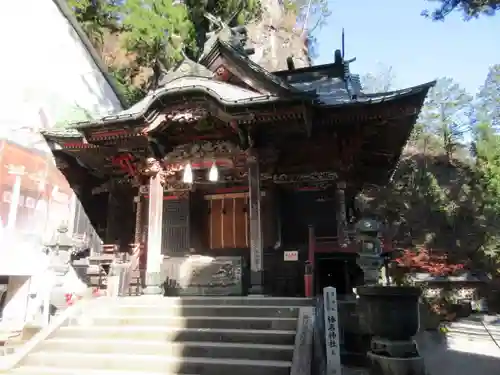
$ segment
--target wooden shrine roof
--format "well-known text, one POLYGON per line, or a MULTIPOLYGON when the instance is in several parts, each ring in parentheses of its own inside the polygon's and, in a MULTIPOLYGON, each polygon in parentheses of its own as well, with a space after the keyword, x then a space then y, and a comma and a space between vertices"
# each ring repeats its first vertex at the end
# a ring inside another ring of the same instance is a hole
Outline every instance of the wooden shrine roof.
POLYGON ((145 98, 128 109, 113 115, 90 121, 76 123, 64 130, 45 131, 44 136, 49 139, 68 138, 82 136, 91 129, 105 130, 106 128, 131 127, 144 128, 161 113, 178 112, 180 107, 194 112, 197 108, 201 107, 222 120, 234 120, 244 123, 253 122, 257 124, 259 115, 274 113, 274 118, 280 118, 280 113, 302 111, 306 108, 323 112, 327 110, 333 118, 338 111, 354 111, 371 107, 371 112, 377 112, 376 104, 397 101, 414 96, 425 96, 428 90, 433 86, 435 82, 430 82, 406 89, 377 94, 362 95, 355 99, 351 99, 342 81, 336 78, 326 80, 322 79, 311 82, 302 82, 294 85, 308 92, 313 91, 317 94, 314 100, 309 97, 282 97, 274 95, 265 95, 230 84, 209 79, 205 77, 193 77, 189 76, 176 79, 163 87, 149 94, 145 98), (279 110, 288 107, 288 111, 279 110))
POLYGON ((344 178, 379 184, 384 184, 394 171, 402 149, 409 136, 432 82, 402 90, 367 95, 353 89, 347 63, 337 56, 335 64, 271 73, 252 62, 243 52, 226 41, 219 39, 211 44, 199 62, 186 59, 162 77, 161 86, 129 109, 113 115, 90 121, 77 123, 64 130, 48 131, 43 133, 56 155, 61 156, 69 164, 84 168, 99 179, 120 177, 124 174, 123 157, 127 153, 128 162, 133 164, 150 156, 172 160, 168 153, 174 154, 176 163, 188 152, 180 150, 186 145, 192 149, 196 143, 215 150, 219 149, 218 143, 231 143, 232 157, 240 160, 251 145, 261 153, 261 172, 266 179, 277 180, 284 174, 296 175, 316 173, 339 174, 344 178))
MULTIPOLYGON (((150 152, 150 141, 155 138, 160 146, 173 148, 190 143, 230 140, 244 151, 248 145, 241 142, 237 131, 255 134, 256 149, 262 150, 263 157, 261 169, 267 180, 275 180, 286 174, 300 175, 314 173, 342 172, 343 178, 383 185, 392 175, 399 159, 401 151, 409 136, 431 83, 400 91, 365 97, 355 102, 342 103, 338 93, 325 92, 322 103, 303 102, 276 97, 264 99, 260 94, 221 82, 189 77, 184 77, 182 82, 195 82, 206 89, 203 93, 215 100, 211 107, 206 104, 194 108, 195 100, 183 105, 174 107, 164 103, 174 103, 171 90, 162 88, 137 105, 122 113, 91 123, 79 124, 75 128, 44 133, 45 138, 52 143, 55 154, 65 154, 65 157, 77 158, 78 162, 100 178, 107 176, 119 177, 124 173, 112 158, 121 153, 130 153, 138 160, 146 158, 150 152), (234 101, 245 100, 252 104, 241 107, 239 112, 231 112, 238 104, 229 103, 231 97, 234 101), (202 121, 208 122, 208 129, 199 126, 202 121), (275 108, 266 107, 272 99, 275 108), (224 99, 226 106, 220 105, 224 99)), ((180 78, 172 83, 180 86, 180 78)))

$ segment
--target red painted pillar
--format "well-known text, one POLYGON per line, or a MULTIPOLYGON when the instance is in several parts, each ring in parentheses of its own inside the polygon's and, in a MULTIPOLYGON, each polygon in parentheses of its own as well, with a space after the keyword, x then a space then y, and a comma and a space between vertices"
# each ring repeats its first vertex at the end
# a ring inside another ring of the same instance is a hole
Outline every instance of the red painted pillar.
POLYGON ((304 283, 305 297, 313 297, 314 292, 313 283, 314 279, 315 249, 316 241, 314 232, 314 228, 311 224, 308 229, 308 259, 305 264, 304 283))

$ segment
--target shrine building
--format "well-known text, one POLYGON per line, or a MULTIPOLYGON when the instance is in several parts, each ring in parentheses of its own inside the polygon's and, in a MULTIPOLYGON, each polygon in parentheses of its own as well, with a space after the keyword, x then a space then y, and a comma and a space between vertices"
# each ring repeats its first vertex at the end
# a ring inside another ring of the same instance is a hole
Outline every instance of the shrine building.
POLYGON ((355 251, 349 244, 349 226, 356 215, 354 199, 365 185, 386 185, 393 175, 432 82, 398 91, 364 95, 357 75, 350 74, 349 62, 337 50, 332 64, 296 69, 288 58, 289 70, 270 72, 250 61, 251 50, 244 45, 244 30, 226 28, 209 39, 198 62, 186 58, 173 69, 164 73, 157 88, 132 107, 115 115, 44 132, 58 166, 81 201, 89 218, 105 244, 116 243, 123 250, 134 244, 142 244, 140 268, 145 269, 145 292, 157 293, 159 285, 165 283, 178 294, 262 294, 280 296, 303 296, 305 262, 310 260, 314 273, 314 284, 317 291, 325 285, 336 285, 340 294, 347 293, 356 282, 355 251))

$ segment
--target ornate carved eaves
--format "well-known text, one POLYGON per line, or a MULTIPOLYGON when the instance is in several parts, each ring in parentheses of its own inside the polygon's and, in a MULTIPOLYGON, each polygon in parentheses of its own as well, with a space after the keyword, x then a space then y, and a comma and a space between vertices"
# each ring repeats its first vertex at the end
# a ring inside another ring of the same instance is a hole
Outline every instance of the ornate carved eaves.
POLYGON ((165 163, 170 164, 193 162, 205 160, 216 160, 220 158, 227 159, 232 159, 240 157, 244 153, 239 146, 233 142, 229 141, 203 141, 201 142, 195 142, 177 146, 169 153, 164 158, 165 163))
POLYGON ((312 172, 314 173, 298 174, 278 174, 262 173, 261 176, 262 181, 268 181, 272 182, 276 184, 297 183, 325 182, 332 181, 337 181, 338 177, 337 173, 333 172, 312 172))

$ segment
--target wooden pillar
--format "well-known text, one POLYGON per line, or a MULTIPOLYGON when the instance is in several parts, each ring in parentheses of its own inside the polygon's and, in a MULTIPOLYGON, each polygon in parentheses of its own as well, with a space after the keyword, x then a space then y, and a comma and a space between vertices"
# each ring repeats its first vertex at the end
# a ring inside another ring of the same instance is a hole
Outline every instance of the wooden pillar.
POLYGON ((316 243, 316 239, 313 225, 308 225, 308 258, 305 264, 304 281, 304 285, 305 297, 312 298, 314 295, 314 270, 316 266, 315 261, 316 243))
POLYGON ((263 274, 264 269, 263 264, 263 238, 262 229, 261 206, 261 193, 260 180, 259 163, 256 155, 251 155, 248 159, 249 198, 250 244, 250 254, 251 284, 249 294, 263 294, 264 279, 263 274))
POLYGON ((134 199, 136 206, 135 230, 134 235, 134 244, 141 244, 142 237, 143 215, 142 210, 143 212, 143 200, 142 195, 139 188, 139 191, 137 195, 134 199))
POLYGON ((337 211, 337 233, 339 241, 340 246, 344 247, 347 246, 349 240, 347 232, 346 202, 345 193, 346 183, 342 181, 337 183, 337 190, 336 190, 338 210, 337 211))
POLYGON ((110 186, 108 192, 107 215, 106 224, 106 228, 105 243, 109 244, 117 242, 115 231, 115 222, 117 219, 115 207, 114 190, 114 184, 110 183, 110 186))
POLYGON ((162 225, 163 203, 163 187, 160 181, 160 177, 157 173, 157 175, 150 177, 149 190, 148 223, 147 250, 146 271, 146 286, 144 290, 144 294, 162 294, 161 284, 163 282, 161 273, 162 259, 162 225))

